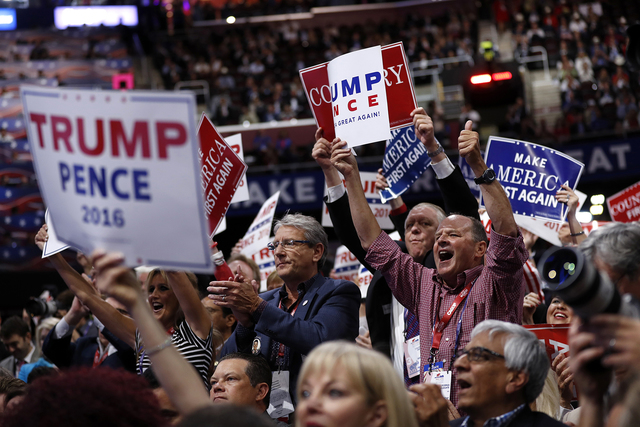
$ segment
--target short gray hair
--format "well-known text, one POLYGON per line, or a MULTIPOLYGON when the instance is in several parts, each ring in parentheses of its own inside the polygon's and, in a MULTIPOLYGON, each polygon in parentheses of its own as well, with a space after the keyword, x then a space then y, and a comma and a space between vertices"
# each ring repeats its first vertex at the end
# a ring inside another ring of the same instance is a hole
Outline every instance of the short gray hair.
POLYGON ((287 226, 294 227, 302 231, 303 231, 305 240, 311 241, 310 246, 314 246, 320 242, 323 246, 323 253, 317 264, 319 270, 323 267, 327 257, 328 243, 328 238, 327 234, 322 226, 315 218, 298 213, 293 214, 287 214, 275 223, 274 230, 274 235, 281 226, 287 226))
POLYGON ((611 223, 602 226, 592 231, 586 240, 582 242, 579 246, 587 258, 592 261, 597 257, 603 262, 611 267, 612 270, 633 280, 638 279, 638 271, 640 267, 640 226, 636 223, 611 223))
MULTIPOLYGON (((420 208, 429 208, 435 212, 437 221, 438 221, 438 225, 447 217, 445 212, 440 206, 430 203, 426 202, 422 202, 414 206, 409 212, 409 214, 414 210, 420 208)), ((406 231, 406 226, 408 215, 406 220, 405 218, 405 229, 406 231)))
POLYGON ((549 359, 543 346, 534 333, 519 325, 497 320, 485 320, 476 325, 471 334, 471 339, 484 332, 488 332, 490 338, 497 334, 505 334, 504 348, 505 364, 507 368, 525 372, 529 374, 529 380, 523 389, 525 399, 527 404, 533 402, 542 391, 550 365, 549 359))

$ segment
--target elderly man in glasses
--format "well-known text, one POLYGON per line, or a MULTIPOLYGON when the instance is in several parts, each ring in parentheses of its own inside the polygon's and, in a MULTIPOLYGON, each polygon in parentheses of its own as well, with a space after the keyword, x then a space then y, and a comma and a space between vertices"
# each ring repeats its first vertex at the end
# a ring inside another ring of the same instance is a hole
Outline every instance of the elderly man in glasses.
MULTIPOLYGON (((454 364, 460 389, 458 396, 458 407, 469 415, 447 423, 454 427, 465 427, 502 426, 559 427, 565 425, 542 413, 533 411, 529 407, 542 391, 550 364, 546 351, 534 334, 519 325, 496 320, 486 320, 481 322, 472 330, 470 342, 457 355, 454 364)), ((415 393, 411 397, 416 407, 416 411, 422 426, 426 423, 433 427, 447 427, 446 403, 434 384, 420 384, 411 388, 415 393), (440 407, 439 411, 428 411, 429 408, 440 407), (429 419, 424 418, 427 413, 433 416, 429 419)))
POLYGON ((275 238, 268 246, 273 252, 277 273, 284 282, 282 287, 257 295, 246 279, 238 275, 233 282, 210 282, 209 297, 218 305, 231 308, 239 323, 235 331, 223 347, 221 355, 239 351, 262 355, 274 370, 271 403, 277 409, 269 411, 271 415, 279 416, 293 409, 296 382, 303 358, 316 346, 325 341, 343 339, 353 341, 358 334, 359 319, 360 291, 354 283, 343 280, 336 280, 323 277, 320 272, 327 256, 328 238, 323 228, 314 218, 300 214, 288 214, 274 224, 275 238))

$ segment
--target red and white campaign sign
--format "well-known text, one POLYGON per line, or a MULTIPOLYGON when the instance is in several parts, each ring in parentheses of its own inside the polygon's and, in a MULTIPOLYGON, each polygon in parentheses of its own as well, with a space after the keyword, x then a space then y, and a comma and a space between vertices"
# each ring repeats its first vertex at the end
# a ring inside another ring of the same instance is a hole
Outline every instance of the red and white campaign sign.
POLYGON ((212 272, 198 157, 198 142, 195 126, 195 98, 193 94, 138 91, 119 92, 45 88, 22 86, 21 91, 27 130, 41 193, 50 211, 51 219, 60 240, 87 253, 98 247, 123 253, 128 267, 143 264, 205 272, 212 272))
POLYGON ((356 256, 352 254, 346 246, 340 245, 336 251, 334 265, 333 278, 347 280, 358 284, 358 279, 360 263, 356 256))
POLYGON ((566 356, 570 356, 569 352, 568 333, 570 326, 566 325, 537 324, 533 325, 522 325, 527 329, 534 333, 544 345, 551 362, 558 354, 562 353, 566 356))
POLYGON ((615 194, 607 199, 607 204, 611 219, 617 222, 632 222, 640 220, 640 181, 622 191, 615 194))
MULTIPOLYGON (((381 228, 385 230, 393 230, 394 226, 393 223, 389 217, 391 210, 389 204, 382 204, 380 196, 375 187, 376 179, 376 172, 361 172, 360 175, 365 196, 373 213, 381 228)), ((333 227, 328 209, 325 204, 323 205, 322 224, 325 227, 333 227)))
POLYGON ((251 256, 260 251, 266 247, 270 237, 271 228, 280 192, 278 191, 268 199, 264 203, 257 214, 245 235, 241 240, 241 253, 247 256, 251 256))
MULTIPOLYGON (((402 42, 397 42, 381 48, 383 71, 382 79, 385 85, 390 131, 412 123, 411 113, 417 106, 413 82, 408 70, 408 65, 402 42)), ((332 107, 332 91, 327 70, 328 62, 300 70, 300 76, 315 119, 318 126, 323 128, 325 138, 331 141, 336 137, 336 128, 334 124, 334 113, 332 107)), ((361 92, 367 92, 367 83, 368 81, 372 90, 375 85, 376 76, 372 75, 367 78, 365 73, 357 79, 361 92)), ((347 81, 345 92, 349 92, 353 86, 356 76, 352 75, 347 81)), ((342 92, 342 82, 336 82, 336 86, 339 83, 340 95, 342 92)), ((352 141, 344 138, 352 146, 352 141)), ((348 97, 348 102, 354 98, 348 97)), ((339 131, 337 135, 343 138, 339 131)))
MULTIPOLYGON (((244 201, 249 200, 249 195, 246 177, 246 171, 236 189, 236 191, 231 201, 231 204, 244 201)), ((229 146, 238 156, 244 162, 244 156, 242 142, 242 134, 235 134, 224 139, 229 146)), ((215 236, 226 230, 226 216, 220 222, 215 232, 215 236)))
POLYGON ((221 221, 225 216, 231 201, 247 169, 247 165, 240 159, 232 148, 223 139, 207 116, 203 112, 197 131, 200 143, 198 154, 201 164, 201 182, 205 200, 204 203, 205 215, 208 221, 210 239, 214 235, 221 221))
MULTIPOLYGON (((260 272, 260 292, 266 291, 267 284, 266 282, 269 275, 275 270, 275 266, 274 255, 272 251, 265 247, 261 249, 257 252, 251 255, 251 257, 257 264, 259 268, 260 272)), ((271 240, 274 238, 272 236, 267 240, 271 240)))

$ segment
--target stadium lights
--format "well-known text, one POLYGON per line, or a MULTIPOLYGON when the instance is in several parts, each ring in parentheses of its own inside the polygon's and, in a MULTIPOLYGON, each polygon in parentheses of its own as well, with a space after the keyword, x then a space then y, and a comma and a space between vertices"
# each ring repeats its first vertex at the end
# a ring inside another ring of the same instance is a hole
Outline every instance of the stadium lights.
POLYGON ((491 76, 488 74, 483 74, 479 75, 475 75, 471 77, 471 83, 475 85, 478 84, 489 83, 491 80, 491 76))
POLYGON ((227 17, 226 21, 228 24, 232 24, 235 23, 236 19, 234 16, 231 16, 227 17))
POLYGON ((508 71, 503 71, 505 72, 494 73, 492 76, 493 81, 510 80, 512 77, 512 73, 508 71))
POLYGON ((599 195, 595 195, 591 196, 590 201, 592 205, 600 205, 604 204, 605 200, 605 196, 601 194, 597 194, 599 195))
POLYGON ((576 215, 577 220, 581 223, 588 223, 592 221, 593 217, 591 213, 589 212, 580 212, 576 213, 576 215))
POLYGON ((590 208, 590 213, 595 216, 600 215, 602 214, 604 210, 602 205, 592 205, 590 208))
POLYGON ((472 84, 476 85, 488 83, 492 81, 498 81, 509 80, 513 78, 512 73, 508 71, 493 73, 492 75, 488 74, 482 74, 471 76, 470 80, 472 84))

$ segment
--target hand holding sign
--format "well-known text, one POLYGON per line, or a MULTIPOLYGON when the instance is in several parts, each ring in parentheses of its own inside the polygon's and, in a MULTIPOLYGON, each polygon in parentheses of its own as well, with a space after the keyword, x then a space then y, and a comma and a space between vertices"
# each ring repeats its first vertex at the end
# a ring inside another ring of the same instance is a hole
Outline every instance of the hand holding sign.
POLYGON ((331 144, 324 136, 324 131, 321 127, 316 130, 315 136, 316 142, 314 145, 312 152, 312 158, 316 161, 323 171, 325 171, 333 169, 333 165, 331 163, 331 144))
POLYGON ((479 133, 472 131, 473 124, 471 120, 468 120, 465 125, 465 129, 460 134, 458 141, 458 145, 460 156, 462 156, 473 169, 477 176, 484 172, 485 165, 480 151, 479 138, 479 133), (483 169, 481 170, 476 170, 477 166, 483 169))
POLYGON ((567 204, 568 208, 568 214, 573 213, 575 214, 579 203, 579 199, 575 192, 566 184, 562 184, 560 188, 563 188, 556 193, 555 197, 558 202, 567 204))
POLYGON ((347 145, 347 141, 343 141, 339 138, 337 138, 332 142, 331 161, 334 166, 343 176, 347 177, 359 172, 358 169, 357 162, 351 150, 347 145))

